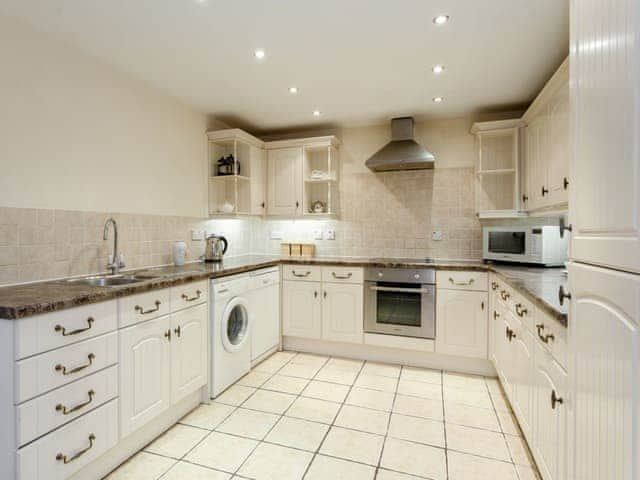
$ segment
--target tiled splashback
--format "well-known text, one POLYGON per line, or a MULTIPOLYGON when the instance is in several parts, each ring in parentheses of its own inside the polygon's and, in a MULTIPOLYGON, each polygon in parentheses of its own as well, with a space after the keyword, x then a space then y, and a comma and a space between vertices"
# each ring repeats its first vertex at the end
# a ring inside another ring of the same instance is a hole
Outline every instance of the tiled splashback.
POLYGON ((106 219, 112 216, 118 221, 119 247, 125 258, 126 268, 137 268, 172 263, 172 246, 175 241, 181 240, 186 242, 188 247, 187 261, 197 259, 204 251, 204 241, 191 241, 191 230, 214 232, 224 231, 230 242, 229 255, 247 254, 251 249, 250 220, 209 220, 185 217, 32 209, 24 209, 0 207, 0 284, 15 283, 102 272, 106 269, 107 256, 112 252, 113 233, 110 229, 107 242, 103 240, 103 230, 106 219))

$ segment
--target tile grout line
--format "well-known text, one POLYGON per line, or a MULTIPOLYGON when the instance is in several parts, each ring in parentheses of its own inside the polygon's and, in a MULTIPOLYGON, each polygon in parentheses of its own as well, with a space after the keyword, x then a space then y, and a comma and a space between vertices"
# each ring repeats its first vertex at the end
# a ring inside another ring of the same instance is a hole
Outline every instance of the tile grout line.
POLYGON ((374 480, 377 479, 379 471, 380 471, 382 458, 384 453, 384 449, 386 445, 391 421, 393 415, 393 411, 398 393, 399 386, 400 380, 402 377, 403 366, 400 364, 400 370, 398 376, 396 380, 396 385, 394 390, 394 394, 388 420, 383 442, 378 461, 374 475, 374 480))
POLYGON ((445 448, 444 452, 445 456, 445 473, 447 480, 449 479, 449 463, 448 454, 449 448, 447 440, 447 425, 445 403, 445 397, 444 390, 445 392, 444 381, 444 371, 441 371, 441 384, 442 406, 443 423, 444 435, 444 444, 445 448))

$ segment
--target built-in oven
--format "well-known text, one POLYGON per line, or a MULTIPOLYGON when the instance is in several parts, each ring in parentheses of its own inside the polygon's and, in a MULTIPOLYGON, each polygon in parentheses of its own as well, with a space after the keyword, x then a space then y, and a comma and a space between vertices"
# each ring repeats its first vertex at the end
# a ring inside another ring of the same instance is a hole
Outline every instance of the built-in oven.
POLYGON ((375 333, 435 339, 435 270, 427 268, 421 269, 389 268, 366 268, 365 276, 364 332, 375 333))

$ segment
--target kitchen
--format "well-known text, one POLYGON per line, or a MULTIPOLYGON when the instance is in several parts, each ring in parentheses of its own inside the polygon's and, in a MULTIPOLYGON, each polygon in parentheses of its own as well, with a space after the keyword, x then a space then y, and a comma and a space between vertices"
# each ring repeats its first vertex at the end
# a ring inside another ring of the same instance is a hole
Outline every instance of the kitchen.
POLYGON ((3 381, 0 390, 2 479, 324 479, 638 479, 640 270, 638 119, 640 5, 631 0, 603 4, 583 1, 410 2, 402 7, 366 2, 228 2, 197 0, 125 3, 74 1, 5 0, 0 6, 1 95, 3 100, 0 193, 0 320, 3 381))

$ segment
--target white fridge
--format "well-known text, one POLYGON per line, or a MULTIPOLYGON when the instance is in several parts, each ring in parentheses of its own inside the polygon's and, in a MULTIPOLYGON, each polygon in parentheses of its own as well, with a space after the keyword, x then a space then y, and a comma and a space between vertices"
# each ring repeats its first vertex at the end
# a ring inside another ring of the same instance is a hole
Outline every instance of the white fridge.
POLYGON ((640 376, 639 372, 640 286, 640 0, 615 0, 611 1, 571 0, 570 82, 571 92, 571 175, 569 189, 570 257, 567 292, 559 292, 564 302, 569 302, 569 344, 568 385, 566 393, 567 460, 566 475, 569 480, 638 480, 640 473, 640 376))

